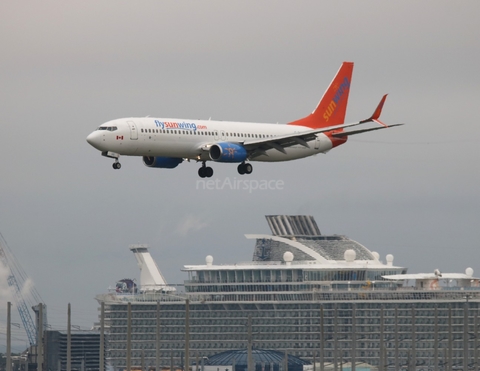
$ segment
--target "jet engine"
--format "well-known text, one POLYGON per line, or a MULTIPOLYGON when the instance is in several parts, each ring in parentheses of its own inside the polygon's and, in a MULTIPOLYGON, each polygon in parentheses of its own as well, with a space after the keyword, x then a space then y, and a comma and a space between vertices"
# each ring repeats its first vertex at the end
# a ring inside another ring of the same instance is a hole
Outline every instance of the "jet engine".
POLYGON ((218 143, 211 146, 209 151, 209 155, 212 160, 218 162, 225 162, 236 163, 245 161, 247 157, 247 152, 245 148, 239 144, 226 142, 218 143))
POLYGON ((182 158, 166 157, 155 157, 143 156, 143 162, 147 167, 160 168, 167 168, 171 169, 177 167, 183 160, 182 158))

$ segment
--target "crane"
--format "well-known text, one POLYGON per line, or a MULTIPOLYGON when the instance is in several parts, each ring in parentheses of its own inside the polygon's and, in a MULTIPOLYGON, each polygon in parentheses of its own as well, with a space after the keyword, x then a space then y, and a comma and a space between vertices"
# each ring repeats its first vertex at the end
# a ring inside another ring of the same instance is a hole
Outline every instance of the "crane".
MULTIPOLYGON (((21 267, 17 264, 14 257, 1 233, 0 234, 0 259, 7 271, 7 282, 13 293, 13 300, 16 305, 30 344, 32 346, 36 344, 36 333, 37 335, 36 327, 32 318, 31 312, 29 311, 21 289, 24 285, 27 278, 21 267)), ((37 302, 42 302, 42 301, 35 289, 32 289, 33 296, 37 298, 37 302)))

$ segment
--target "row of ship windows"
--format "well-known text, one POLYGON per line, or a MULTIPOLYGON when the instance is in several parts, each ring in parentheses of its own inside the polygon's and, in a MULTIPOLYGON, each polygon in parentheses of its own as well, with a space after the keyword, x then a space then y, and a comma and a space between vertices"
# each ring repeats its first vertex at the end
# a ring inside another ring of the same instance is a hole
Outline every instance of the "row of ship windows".
MULTIPOLYGON (((274 328, 278 326, 319 326, 321 321, 317 318, 299 320, 292 318, 282 318, 280 324, 278 319, 268 319, 253 322, 254 327, 268 326, 274 328)), ((246 319, 235 319, 226 321, 217 319, 198 319, 194 320, 190 319, 190 327, 201 326, 244 326, 248 323, 246 319)), ((433 317, 418 318, 414 321, 415 325, 431 325, 448 326, 450 322, 446 319, 439 319, 436 321, 433 317)), ((324 326, 343 325, 352 325, 353 321, 350 319, 339 319, 329 318, 323 320, 324 326)), ((410 325, 412 322, 411 318, 402 318, 397 321, 390 319, 383 322, 384 326, 391 327, 406 325, 410 325)), ((156 327, 156 321, 144 320, 133 320, 131 326, 138 327, 144 326, 151 327, 156 327)), ((356 326, 367 325, 380 325, 382 321, 369 319, 356 318, 356 326)), ((160 326, 163 328, 170 326, 184 326, 185 321, 180 319, 178 320, 160 321, 160 326)), ((126 328, 126 321, 118 320, 107 322, 107 326, 113 328, 126 328)), ((452 325, 463 325, 463 318, 452 318, 452 325)))
MULTIPOLYGON (((305 323, 315 323, 320 321, 320 314, 317 312, 310 313, 270 312, 268 315, 259 317, 252 315, 252 320, 267 323, 276 323, 279 317, 285 320, 292 319, 298 321, 298 318, 302 318, 305 323)), ((235 316, 231 313, 224 315, 214 312, 202 312, 193 314, 190 309, 190 317, 191 321, 198 321, 204 319, 211 319, 223 322, 227 320, 231 323, 234 321, 246 322, 247 318, 245 313, 239 313, 235 316)), ((398 311, 397 317, 394 311, 384 311, 384 323, 389 324, 395 323, 395 317, 398 323, 407 323, 411 322, 412 314, 411 310, 398 311)), ((380 323, 380 315, 379 311, 376 312, 356 310, 355 315, 357 323, 380 323)), ((150 325, 156 321, 156 313, 144 313, 140 314, 132 315, 132 324, 148 324, 150 325)), ((435 317, 431 311, 423 310, 415 310, 416 321, 426 321, 435 322, 435 317)), ((124 323, 127 318, 127 313, 117 312, 106 317, 112 323, 124 323), (122 319, 125 321, 113 321, 116 319, 122 319)), ((338 311, 336 315, 338 322, 345 323, 351 323, 352 311, 338 311)), ((160 316, 160 321, 167 319, 179 319, 183 321, 185 316, 184 312, 178 312, 176 313, 162 313, 160 316)), ((437 312, 437 320, 440 322, 446 322, 450 316, 447 310, 437 312)), ((453 324, 463 320, 464 313, 456 310, 455 314, 452 310, 452 318, 453 324)), ((328 323, 329 320, 333 321, 335 315, 335 311, 324 311, 324 323, 328 323)), ((469 316, 471 317, 477 311, 473 311, 469 316)))
MULTIPOLYGON (((255 342, 271 341, 273 339, 280 341, 311 341, 317 337, 318 333, 291 333, 274 333, 278 335, 273 337, 271 333, 256 333, 254 337, 255 342)), ((411 329, 406 329, 406 331, 398 334, 398 339, 391 333, 384 335, 384 339, 383 343, 393 346, 398 342, 400 345, 407 343, 411 344, 411 329)), ((416 346, 420 348, 425 348, 432 347, 435 342, 435 336, 432 331, 415 333, 415 338, 416 346)), ((215 333, 215 340, 234 341, 244 341, 247 335, 245 330, 235 333, 225 332, 219 333, 215 333)), ((381 340, 377 329, 372 329, 373 332, 361 333, 357 333, 357 344, 370 343, 381 340)), ((137 347, 149 343, 155 344, 156 338, 156 334, 135 334, 130 338, 135 342, 141 342, 136 345, 137 347)), ((110 348, 121 347, 125 346, 126 338, 125 334, 113 334, 109 336, 110 348)), ((190 342, 205 342, 212 341, 212 333, 190 333, 190 342)), ((163 333, 160 337, 160 342, 165 343, 169 343, 173 341, 182 341, 184 338, 184 334, 167 334, 163 333)), ((352 342, 351 332, 338 332, 337 342, 341 342, 346 344, 352 342)), ((325 347, 329 347, 335 342, 335 338, 332 333, 328 333, 325 337, 325 347)), ((448 331, 440 331, 437 337, 439 345, 448 331)), ((458 331, 452 334, 452 339, 463 333, 458 331)), ((441 344, 446 344, 449 342, 444 342, 441 344)))
POLYGON ((240 270, 236 271, 199 271, 197 275, 192 276, 193 282, 206 283, 233 283, 256 282, 291 282, 314 281, 324 282, 339 281, 363 281, 366 283, 376 281, 385 281, 381 276, 396 274, 400 273, 399 270, 389 270, 375 271, 355 270, 337 271, 333 272, 329 271, 315 271, 293 270, 240 270))
MULTIPOLYGON (((445 325, 436 327, 433 325, 420 325, 416 324, 414 329, 408 325, 393 327, 384 329, 384 333, 397 333, 399 337, 410 336, 413 330, 419 336, 433 336, 434 332, 443 333, 449 332, 449 326, 445 325)), ((273 334, 284 335, 290 332, 301 333, 307 335, 317 334, 321 332, 320 326, 306 326, 302 327, 293 325, 288 325, 279 330, 277 325, 270 328, 262 328, 254 327, 253 330, 260 334, 273 334)), ((214 334, 219 337, 222 334, 246 334, 246 326, 230 327, 226 330, 224 326, 217 325, 215 326, 211 325, 208 329, 202 326, 198 327, 190 326, 190 332, 192 336, 200 334, 214 334)), ((379 326, 356 326, 354 330, 358 336, 366 336, 378 339, 380 332, 379 326), (375 332, 375 334, 370 336, 368 332, 375 332)), ((351 332, 353 332, 352 327, 334 326, 324 326, 324 331, 326 334, 333 333, 343 334, 347 335, 351 332)), ((156 331, 150 327, 137 328, 133 330, 133 336, 156 336, 156 331)), ((161 328, 160 332, 160 336, 167 334, 180 334, 182 337, 184 333, 184 328, 179 326, 171 326, 173 327, 161 328)), ((451 333, 462 334, 463 328, 462 323, 451 327, 451 333)), ((128 332, 121 328, 116 328, 109 332, 113 335, 123 336, 128 332)))
MULTIPOLYGON (((320 347, 317 343, 277 342, 260 342, 256 344, 259 348, 268 349, 287 349, 289 354, 293 354, 297 356, 312 357, 314 351, 318 357, 320 347)), ((201 350, 210 349, 237 349, 245 346, 241 340, 240 342, 221 342, 196 344, 192 343, 190 349, 193 350, 197 349, 201 350)), ((132 357, 134 358, 142 355, 142 350, 145 358, 151 358, 156 356, 156 345, 146 343, 138 344, 132 343, 132 357)), ((367 356, 378 359, 380 352, 379 343, 357 343, 357 350, 361 356, 367 356)), ((170 356, 171 355, 180 357, 184 355, 184 342, 171 342, 162 346, 163 349, 171 349, 167 352, 160 352, 160 357, 170 356)), ((424 347, 416 346, 415 357, 433 357, 434 353, 434 343, 426 343, 424 347)), ((412 345, 411 342, 402 342, 398 344, 399 357, 411 356, 412 345)), ((126 346, 121 347, 110 348, 108 352, 108 358, 120 357, 125 359, 126 346)), ((339 357, 340 353, 346 358, 350 357, 351 344, 346 343, 339 343, 339 350, 335 356, 339 357)), ((463 357, 463 349, 462 344, 457 344, 453 343, 452 353, 453 359, 463 357)), ((335 347, 331 344, 325 346, 324 351, 324 356, 328 358, 335 354, 335 347)), ((395 357, 395 345, 387 343, 385 349, 388 358, 395 357)), ((442 353, 449 348, 444 344, 439 344, 439 353, 442 353)))
MULTIPOLYGON (((160 355, 161 363, 169 365, 171 356, 177 362, 182 362, 183 358, 183 351, 176 351, 172 352, 161 352, 160 355)), ((125 368, 125 360, 126 358, 124 353, 116 352, 109 353, 109 359, 111 359, 116 366, 125 368)), ((373 352, 361 351, 358 356, 366 360, 371 360, 369 363, 377 361, 378 363, 379 355, 373 352)), ((427 361, 432 359, 433 355, 433 352, 417 352, 416 354, 417 360, 423 360, 427 361)), ((326 362, 333 362, 335 357, 339 357, 333 351, 326 351, 324 356, 326 357, 326 362)), ((292 354, 298 357, 311 357, 311 353, 304 351, 295 351, 293 353, 289 351, 289 354, 292 354)), ((142 352, 132 352, 132 362, 139 363, 141 362, 142 352)), ((464 354, 461 352, 454 352, 453 357, 454 360, 461 360, 464 354)), ((404 354, 400 356, 403 360, 408 360, 408 354, 404 354)), ((389 352, 387 356, 389 359, 395 357, 395 354, 389 352)), ((349 356, 348 352, 344 351, 343 356, 346 360, 349 356)), ((145 355, 145 357, 155 359, 155 355, 145 355)), ((224 350, 229 348, 220 347, 219 350, 224 350)), ((426 370, 427 366, 422 369, 426 370)), ((284 348, 289 350, 289 347, 284 348)))
MULTIPOLYGON (((407 310, 411 315, 411 309, 426 309, 432 312, 438 305, 438 313, 443 312, 447 312, 450 306, 452 309, 452 313, 463 313, 463 309, 465 305, 465 299, 460 296, 458 298, 464 301, 454 302, 416 302, 384 303, 377 301, 372 303, 364 302, 356 303, 357 312, 362 309, 367 310, 372 310, 372 313, 380 313, 380 305, 385 305, 384 313, 392 313, 393 316, 396 307, 398 311, 407 310)), ((235 304, 235 307, 229 306, 227 311, 223 304, 209 304, 205 309, 195 311, 195 314, 205 313, 217 317, 234 317, 235 315, 246 317, 245 310, 251 310, 251 316, 262 317, 270 317, 273 313, 262 312, 258 312, 258 308, 266 310, 273 307, 269 305, 241 303, 242 304, 235 304)), ((296 316, 299 313, 310 313, 318 315, 321 305, 325 312, 336 310, 351 310, 352 306, 352 302, 345 303, 321 303, 309 304, 300 303, 275 305, 275 312, 286 312, 296 316)), ((132 314, 143 313, 156 313, 156 305, 138 305, 132 304, 132 314)), ((177 314, 184 305, 169 305, 161 306, 161 313, 173 314, 177 314)), ((110 312, 106 311, 106 314, 121 313, 127 313, 127 304, 110 306, 110 312)), ((469 310, 475 310, 480 307, 480 303, 469 301, 469 310)), ((196 307, 204 308, 204 304, 198 306, 191 303, 190 306, 191 316, 193 311, 196 307)))
MULTIPOLYGON (((145 129, 141 128, 141 133, 164 134, 194 135, 214 136, 218 137, 219 133, 216 131, 208 131, 186 130, 178 130, 156 129, 145 129)), ((272 138, 277 136, 275 135, 264 134, 242 133, 238 133, 236 132, 232 133, 226 132, 222 132, 222 136, 223 135, 227 137, 250 138, 272 138)))

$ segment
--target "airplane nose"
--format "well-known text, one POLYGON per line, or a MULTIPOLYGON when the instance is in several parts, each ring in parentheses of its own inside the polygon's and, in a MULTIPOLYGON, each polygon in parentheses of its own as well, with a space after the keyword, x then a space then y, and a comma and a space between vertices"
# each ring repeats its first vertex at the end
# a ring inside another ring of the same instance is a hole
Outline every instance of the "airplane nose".
POLYGON ((86 140, 89 144, 95 148, 100 150, 101 142, 101 135, 100 137, 97 131, 95 131, 93 132, 87 136, 86 140))
POLYGON ((90 133, 87 137, 86 140, 89 144, 93 146, 94 140, 94 132, 90 133))

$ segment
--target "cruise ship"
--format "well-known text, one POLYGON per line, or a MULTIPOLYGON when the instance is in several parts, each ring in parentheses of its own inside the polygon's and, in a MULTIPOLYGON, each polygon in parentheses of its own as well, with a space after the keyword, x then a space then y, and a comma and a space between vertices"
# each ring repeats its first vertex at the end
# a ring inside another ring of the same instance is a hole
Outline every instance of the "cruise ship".
POLYGON ((479 278, 474 277, 472 268, 467 268, 465 273, 443 273, 436 270, 429 273, 407 274, 407 268, 395 265, 393 254, 386 255, 384 259, 361 244, 343 235, 323 235, 312 216, 298 215, 268 215, 266 218, 272 234, 250 234, 245 237, 254 241, 252 262, 227 265, 215 265, 213 256, 207 255, 203 265, 185 265, 182 269, 187 275, 184 285, 175 287, 168 284, 150 255, 146 246, 138 245, 129 247, 137 258, 141 272, 139 286, 131 280, 119 281, 115 289, 95 297, 103 308, 103 323, 107 335, 106 360, 116 370, 123 370, 130 365, 162 366, 198 364, 198 359, 227 351, 247 348, 275 350, 310 361, 322 371, 327 363, 336 371, 348 363, 353 371, 356 364, 369 364, 381 370, 455 370, 468 368, 479 370, 478 312, 480 300, 479 278))

